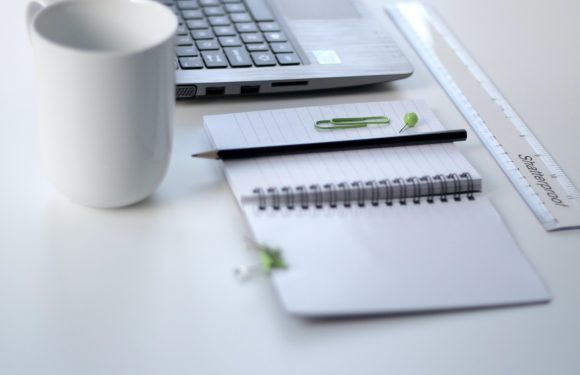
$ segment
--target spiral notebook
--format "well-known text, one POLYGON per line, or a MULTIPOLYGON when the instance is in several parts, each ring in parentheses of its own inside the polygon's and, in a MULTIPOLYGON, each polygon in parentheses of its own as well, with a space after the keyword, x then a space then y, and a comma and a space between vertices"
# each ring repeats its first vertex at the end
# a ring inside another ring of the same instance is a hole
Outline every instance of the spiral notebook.
MULTIPOLYGON (((544 285, 505 227, 490 201, 480 194, 482 178, 452 143, 265 157, 224 162, 225 174, 257 241, 281 249, 289 267, 272 273, 272 281, 286 311, 303 316, 331 316, 410 312, 547 302, 550 297, 544 285)), ((204 118, 205 128, 214 146, 223 149, 397 135, 400 125, 393 119, 402 119, 405 112, 416 111, 421 119, 417 127, 405 131, 416 133, 444 130, 424 101, 399 101, 297 108, 208 116, 204 118), (322 132, 312 127, 316 120, 340 117, 360 117, 383 114, 394 120, 390 125, 322 132)))

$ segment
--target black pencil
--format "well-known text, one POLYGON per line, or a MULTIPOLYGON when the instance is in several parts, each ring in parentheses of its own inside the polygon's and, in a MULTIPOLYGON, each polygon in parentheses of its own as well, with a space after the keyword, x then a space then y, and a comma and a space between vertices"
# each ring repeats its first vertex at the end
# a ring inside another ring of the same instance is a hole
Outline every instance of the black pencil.
POLYGON ((467 136, 467 132, 463 129, 394 136, 389 137, 332 141, 312 143, 293 144, 257 147, 216 150, 208 151, 191 155, 194 157, 225 160, 249 158, 286 155, 308 153, 338 151, 359 149, 391 147, 428 144, 443 143, 466 140, 467 136))

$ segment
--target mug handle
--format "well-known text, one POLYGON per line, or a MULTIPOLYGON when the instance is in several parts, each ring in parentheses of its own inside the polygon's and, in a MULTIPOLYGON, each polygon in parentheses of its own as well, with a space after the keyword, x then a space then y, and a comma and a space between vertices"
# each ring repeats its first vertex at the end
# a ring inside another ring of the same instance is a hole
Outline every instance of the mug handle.
POLYGON ((63 0, 30 0, 26 7, 26 23, 28 34, 30 40, 31 34, 32 23, 35 17, 41 10, 50 5, 57 2, 63 0))

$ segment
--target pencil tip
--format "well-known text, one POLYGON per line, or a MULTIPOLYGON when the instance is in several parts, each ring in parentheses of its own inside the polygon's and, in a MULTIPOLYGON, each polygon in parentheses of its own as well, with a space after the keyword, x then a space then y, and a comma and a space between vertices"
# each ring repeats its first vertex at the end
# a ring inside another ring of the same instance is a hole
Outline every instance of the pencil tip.
POLYGON ((192 157, 197 158, 214 159, 218 159, 218 156, 216 151, 205 151, 207 152, 195 153, 197 154, 192 154, 192 157))

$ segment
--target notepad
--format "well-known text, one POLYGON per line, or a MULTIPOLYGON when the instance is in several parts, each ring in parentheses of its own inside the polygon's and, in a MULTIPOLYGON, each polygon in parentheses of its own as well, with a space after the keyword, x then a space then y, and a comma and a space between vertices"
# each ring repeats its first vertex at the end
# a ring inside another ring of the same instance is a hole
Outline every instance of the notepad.
MULTIPOLYGON (((333 316, 412 312, 545 302, 549 300, 549 293, 509 233, 489 200, 481 194, 482 178, 452 143, 255 158, 224 162, 225 174, 257 241, 282 250, 289 268, 272 272, 272 279, 282 304, 287 311, 300 316, 333 316)), ((214 146, 219 149, 316 142, 345 139, 396 136, 400 128, 397 123, 333 131, 319 131, 312 125, 323 118, 385 115, 392 119, 402 119, 405 112, 412 111, 419 113, 419 124, 407 132, 427 132, 443 130, 443 126, 424 101, 396 101, 285 109, 211 116, 204 117, 205 128, 214 146)))

